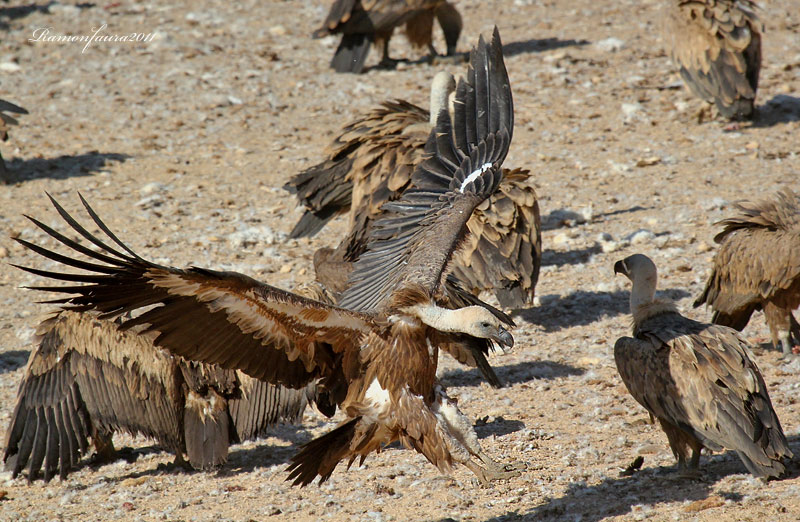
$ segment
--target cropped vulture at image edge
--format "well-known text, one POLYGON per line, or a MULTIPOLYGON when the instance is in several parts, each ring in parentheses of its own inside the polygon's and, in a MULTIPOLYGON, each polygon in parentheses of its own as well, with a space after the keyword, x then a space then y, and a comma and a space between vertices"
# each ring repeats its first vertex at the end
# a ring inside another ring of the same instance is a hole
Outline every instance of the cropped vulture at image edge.
POLYGON ((665 0, 665 30, 673 61, 680 67, 681 77, 694 94, 709 103, 714 103, 722 116, 732 120, 752 119, 761 63, 761 40, 762 26, 757 16, 757 5, 749 0, 665 0))
MULTIPOLYGON (((412 186, 412 173, 426 156, 425 144, 441 110, 448 107, 455 83, 451 74, 439 72, 431 86, 430 112, 403 100, 388 101, 347 126, 328 148, 326 160, 292 177, 284 188, 295 193, 306 210, 291 233, 292 238, 314 235, 336 216, 348 212, 350 232, 335 250, 324 248, 314 253, 316 275, 333 293, 340 293, 347 287, 351 264, 363 254, 375 222, 383 216, 383 204, 397 199, 412 186)), ((499 190, 477 208, 467 225, 469 232, 462 247, 455 255, 452 272, 458 286, 475 295, 483 291, 492 291, 503 308, 518 308, 532 304, 541 264, 541 222, 537 196, 526 169, 504 169, 499 190)))
POLYGON ((750 473, 761 478, 781 477, 786 470, 784 460, 793 456, 769 397, 765 383, 747 341, 734 330, 723 326, 701 323, 682 316, 672 302, 654 298, 657 281, 656 265, 643 254, 636 254, 615 263, 613 272, 623 274, 633 282, 629 304, 633 317, 633 337, 620 337, 615 344, 614 355, 619 374, 631 395, 659 421, 683 473, 696 473, 702 448, 717 451, 728 449, 736 452, 750 473), (690 448, 693 454, 687 463, 690 448))
POLYGON ((436 57, 437 53, 432 43, 433 20, 434 16, 443 30, 447 47, 447 56, 451 57, 455 55, 457 41, 462 28, 462 18, 453 5, 443 0, 334 0, 329 12, 321 27, 313 33, 313 38, 321 38, 328 35, 343 34, 330 65, 338 72, 359 73, 363 70, 370 47, 375 43, 382 46, 382 58, 379 66, 390 67, 396 64, 389 56, 389 41, 395 28, 405 24, 407 36, 413 47, 426 47, 432 57, 436 57))
POLYGON ((72 295, 60 301, 64 307, 78 312, 97 311, 104 320, 138 310, 141 315, 122 319, 122 330, 142 326, 142 333, 158 332, 152 343, 185 358, 242 371, 259 380, 299 389, 316 380, 348 417, 333 431, 306 444, 291 460, 289 478, 299 485, 328 478, 342 459, 350 463, 396 440, 418 451, 445 473, 460 462, 484 481, 518 475, 517 469, 496 463, 482 449, 470 421, 458 409, 436 378, 438 351, 473 338, 488 339, 508 347, 514 339, 491 312, 477 305, 449 311, 438 304, 450 261, 466 231, 466 224, 474 209, 498 188, 513 129, 513 104, 497 29, 489 45, 481 38, 471 55, 467 78, 458 83, 453 120, 442 113, 427 143, 432 156, 420 165, 413 176, 415 188, 387 206, 388 215, 376 224, 372 242, 353 270, 353 284, 341 298, 342 307, 327 305, 259 282, 242 274, 197 268, 179 269, 158 265, 142 259, 114 235, 84 200, 86 211, 116 248, 88 232, 53 200, 54 205, 72 229, 101 250, 89 249, 36 222, 45 232, 92 261, 74 259, 27 243, 22 244, 55 261, 90 272, 82 275, 25 268, 36 275, 69 281, 73 286, 37 288, 72 295))
POLYGON ((800 199, 790 188, 785 188, 770 198, 755 202, 740 202, 735 205, 739 213, 716 223, 724 228, 713 240, 720 244, 714 258, 713 269, 703 292, 694 303, 695 308, 705 303, 713 309, 712 321, 741 331, 748 323, 754 310, 763 310, 769 327, 773 345, 777 348, 780 344, 785 358, 792 355, 792 339, 800 345, 800 327, 791 312, 800 306, 800 199))
POLYGON ((118 430, 150 437, 176 455, 176 463, 186 467, 183 454, 187 455, 189 465, 196 469, 208 469, 226 463, 229 444, 265 436, 271 426, 279 422, 295 422, 301 417, 308 401, 315 399, 316 387, 312 382, 307 388, 295 390, 258 381, 238 371, 224 370, 217 366, 184 360, 154 346, 151 335, 118 330, 119 323, 98 318, 97 314, 64 311, 40 323, 37 331, 38 345, 32 352, 18 394, 17 402, 6 435, 4 462, 14 478, 27 467, 29 481, 36 480, 44 466, 44 480, 48 481, 57 473, 63 478, 78 466, 80 458, 88 453, 91 438, 98 458, 107 462, 115 459, 112 434, 118 430))
MULTIPOLYGON (((28 114, 27 110, 7 101, 0 99, 0 141, 4 142, 8 140, 8 131, 10 125, 17 125, 18 121, 13 117, 4 113, 28 114)), ((0 156, 0 182, 7 182, 11 181, 8 177, 8 173, 5 164, 1 155, 0 156)))

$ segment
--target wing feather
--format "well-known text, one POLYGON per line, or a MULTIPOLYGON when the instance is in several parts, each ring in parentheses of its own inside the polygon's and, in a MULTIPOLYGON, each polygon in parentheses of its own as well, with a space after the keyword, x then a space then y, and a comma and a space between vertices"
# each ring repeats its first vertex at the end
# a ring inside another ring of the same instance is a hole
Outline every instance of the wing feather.
MULTIPOLYGON (((122 329, 144 324, 146 332, 159 332, 154 342, 178 355, 231 369, 241 369, 254 377, 290 387, 304 387, 311 379, 331 374, 335 353, 358 348, 362 336, 373 324, 370 317, 298 296, 237 273, 191 268, 184 270, 157 265, 141 258, 114 236, 84 201, 92 218, 126 254, 110 247, 92 235, 54 201, 58 211, 72 228, 102 250, 96 257, 89 248, 79 252, 108 265, 99 273, 78 274, 53 272, 24 267, 29 272, 51 278, 86 283, 69 287, 65 308, 81 311, 95 310, 101 313, 101 318, 112 318, 154 305, 135 318, 123 321, 122 329), (311 349, 316 342, 327 349, 311 349)), ((60 254, 46 256, 60 261, 60 254)), ((81 267, 91 269, 91 263, 81 267)))

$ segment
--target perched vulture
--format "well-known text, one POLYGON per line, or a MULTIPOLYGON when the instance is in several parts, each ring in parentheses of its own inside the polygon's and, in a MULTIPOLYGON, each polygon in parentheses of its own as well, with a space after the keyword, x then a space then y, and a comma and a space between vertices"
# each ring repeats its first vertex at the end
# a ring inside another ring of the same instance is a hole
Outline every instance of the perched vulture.
POLYGON ((459 350, 472 339, 488 339, 510 347, 514 339, 495 316, 480 305, 451 310, 438 305, 449 262, 466 232, 466 223, 474 210, 498 188, 513 129, 513 104, 497 29, 489 45, 482 39, 472 52, 468 76, 458 84, 453 121, 443 113, 428 141, 430 156, 414 173, 415 188, 387 206, 389 213, 376 225, 372 242, 355 266, 352 285, 335 307, 258 282, 242 274, 197 268, 180 269, 157 265, 140 257, 118 239, 84 201, 88 213, 112 245, 90 233, 53 200, 58 211, 72 229, 100 250, 89 248, 33 219, 36 226, 91 261, 77 259, 25 242, 21 243, 47 258, 89 273, 64 273, 25 268, 36 275, 69 281, 72 285, 34 287, 68 294, 61 305, 76 311, 96 310, 102 318, 113 318, 136 310, 140 315, 122 320, 122 330, 136 326, 157 334, 152 343, 180 356, 244 372, 257 379, 298 389, 317 379, 348 417, 335 430, 306 444, 292 460, 289 479, 301 485, 328 478, 340 460, 354 461, 396 440, 418 451, 445 473, 461 462, 484 481, 513 475, 517 471, 496 463, 482 449, 470 422, 459 410, 436 379, 438 350, 459 350))
POLYGON ((633 337, 622 337, 615 343, 614 354, 619 374, 632 396, 659 420, 682 472, 696 473, 702 447, 717 451, 727 448, 735 451, 749 471, 755 476, 765 478, 781 476, 785 470, 783 459, 793 457, 778 418, 773 408, 763 379, 746 340, 730 328, 693 321, 681 315, 672 302, 654 299, 657 277, 656 265, 647 256, 636 254, 614 264, 614 271, 628 277, 633 283, 629 305, 633 316, 633 337), (693 454, 687 464, 689 448, 693 454))
MULTIPOLYGON (((348 273, 347 263, 356 261, 365 249, 375 221, 382 216, 384 203, 398 199, 412 184, 411 180, 414 169, 426 158, 425 143, 440 111, 446 106, 455 81, 448 73, 438 73, 431 87, 431 112, 404 101, 387 102, 360 119, 347 125, 329 148, 327 160, 292 177, 284 188, 295 193, 306 210, 292 232, 292 237, 315 235, 331 218, 349 211, 350 232, 334 252, 328 249, 318 252, 315 261, 318 276, 333 292, 341 292, 347 287, 348 273)), ((529 170, 504 170, 499 190, 477 208, 467 225, 469 233, 453 264, 453 274, 460 287, 476 295, 485 290, 493 292, 501 305, 506 308, 522 307, 532 302, 541 264, 541 229, 539 207, 534 188, 529 182, 529 170)))
POLYGON ((719 111, 726 119, 739 120, 752 118, 761 62, 761 38, 762 26, 756 15, 757 5, 750 0, 667 0, 665 19, 667 39, 670 44, 673 61, 679 66, 682 78, 695 95, 710 103, 715 103, 719 111))
MULTIPOLYGON (((7 112, 18 114, 28 114, 27 110, 7 101, 0 99, 0 141, 7 141, 8 137, 8 125, 17 125, 18 121, 13 117, 4 113, 7 112)), ((1 155, 0 156, 0 181, 7 181, 7 171, 1 155)))
POLYGON ((705 304, 712 306, 714 323, 742 330, 755 310, 763 310, 776 348, 781 344, 785 357, 792 354, 792 335, 800 344, 800 327, 791 312, 800 305, 800 198, 787 187, 770 199, 757 202, 743 202, 736 204, 740 214, 716 223, 723 225, 723 230, 713 238, 720 246, 715 256, 713 270, 702 293, 694 303, 695 307, 705 304))
POLYGON ((36 480, 44 466, 44 480, 49 481, 57 472, 63 480, 88 451, 90 437, 99 457, 110 461, 114 455, 112 435, 116 430, 155 438, 166 449, 175 453, 177 463, 184 464, 183 453, 194 469, 209 469, 227 461, 228 445, 266 435, 268 427, 280 422, 293 422, 300 418, 309 399, 313 400, 316 390, 314 382, 305 389, 294 390, 261 382, 238 371, 222 369, 218 366, 184 360, 156 347, 150 335, 138 335, 132 331, 118 332, 119 323, 98 318, 97 314, 64 311, 41 323, 37 331, 39 343, 30 356, 7 433, 4 461, 14 477, 27 468, 29 481, 36 480))
POLYGON ((358 74, 363 70, 368 52, 373 43, 381 44, 383 53, 380 66, 393 67, 397 61, 390 59, 388 51, 389 41, 395 28, 405 23, 407 36, 414 47, 427 49, 434 58, 437 54, 432 42, 433 18, 437 19, 444 33, 448 56, 455 56, 457 41, 462 28, 462 18, 453 5, 443 0, 334 0, 326 19, 320 28, 313 33, 313 38, 320 38, 334 34, 342 34, 342 38, 330 65, 338 72, 349 72, 358 74))

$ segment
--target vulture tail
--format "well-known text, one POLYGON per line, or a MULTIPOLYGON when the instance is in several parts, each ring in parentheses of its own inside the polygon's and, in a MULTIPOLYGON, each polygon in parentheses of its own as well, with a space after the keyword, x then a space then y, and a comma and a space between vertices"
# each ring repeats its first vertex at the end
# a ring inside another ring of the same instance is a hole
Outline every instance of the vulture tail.
POLYGON ((289 475, 286 480, 293 480, 293 485, 305 486, 310 483, 318 476, 320 477, 320 484, 326 481, 330 476, 339 462, 351 454, 351 445, 356 435, 357 426, 362 417, 360 416, 352 419, 336 428, 330 432, 305 444, 298 453, 291 458, 291 462, 287 468, 289 475))
POLYGON ((755 310, 755 307, 746 307, 731 313, 724 313, 719 311, 715 311, 712 316, 712 323, 729 327, 739 331, 743 330, 748 323, 752 314, 755 310))
POLYGON ((186 451, 188 459, 194 469, 210 469, 223 464, 227 461, 229 443, 230 421, 227 405, 227 401, 210 388, 204 397, 190 391, 184 412, 184 426, 186 451))
POLYGON ((372 35, 366 34, 344 34, 342 39, 331 61, 330 66, 338 72, 348 72, 358 74, 362 72, 366 59, 368 53, 373 41, 372 35))

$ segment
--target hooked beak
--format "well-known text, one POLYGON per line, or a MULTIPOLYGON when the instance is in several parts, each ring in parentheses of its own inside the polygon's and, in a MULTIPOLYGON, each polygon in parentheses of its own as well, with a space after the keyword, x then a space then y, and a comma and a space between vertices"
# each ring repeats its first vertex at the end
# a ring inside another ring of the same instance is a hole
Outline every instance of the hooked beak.
POLYGON ((622 274, 626 276, 628 276, 628 272, 623 260, 619 260, 621 261, 617 261, 614 265, 614 271, 615 275, 618 274, 622 274))
POLYGON ((491 337, 492 340, 505 347, 512 348, 514 344, 514 339, 510 332, 501 327, 500 326, 498 334, 491 337))

